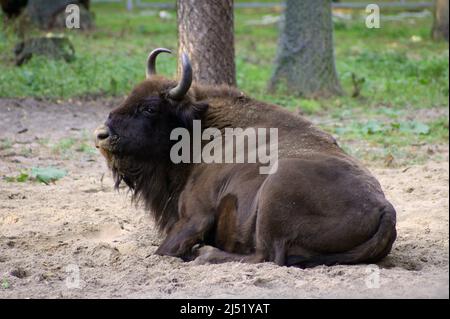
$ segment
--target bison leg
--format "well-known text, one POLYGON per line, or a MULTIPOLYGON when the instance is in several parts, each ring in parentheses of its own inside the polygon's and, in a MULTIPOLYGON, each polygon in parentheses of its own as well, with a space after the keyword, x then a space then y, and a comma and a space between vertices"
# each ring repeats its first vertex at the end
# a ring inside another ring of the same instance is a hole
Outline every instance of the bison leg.
POLYGON ((235 254, 226 252, 214 247, 210 246, 203 246, 197 250, 198 257, 194 261, 195 264, 209 264, 207 263, 215 264, 229 262, 257 263, 264 262, 264 257, 262 254, 256 253, 248 255, 235 254))
POLYGON ((213 219, 206 216, 204 216, 197 218, 182 218, 174 225, 163 242, 157 250, 155 254, 177 257, 179 257, 185 260, 192 260, 193 258, 192 248, 198 243, 202 241, 204 236, 213 224, 213 219))

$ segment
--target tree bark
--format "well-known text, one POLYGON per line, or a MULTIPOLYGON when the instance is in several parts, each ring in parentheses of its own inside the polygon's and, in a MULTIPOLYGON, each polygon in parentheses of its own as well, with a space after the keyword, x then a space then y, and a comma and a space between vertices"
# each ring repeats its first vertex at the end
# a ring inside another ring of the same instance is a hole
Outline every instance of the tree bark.
POLYGON ((61 36, 46 35, 45 37, 39 37, 28 39, 17 44, 14 51, 16 59, 16 65, 19 66, 25 63, 35 55, 39 55, 47 57, 49 59, 63 59, 67 62, 73 61, 75 57, 75 50, 73 45, 67 37, 61 36))
POLYGON ((269 91, 273 92, 283 86, 290 94, 308 97, 326 97, 343 94, 335 66, 333 39, 333 29, 331 0, 287 0, 287 5, 285 13, 285 18, 282 25, 274 73, 269 84, 269 91))
POLYGON ((204 84, 215 85, 225 84, 235 86, 236 82, 234 38, 234 25, 233 0, 178 0, 178 7, 179 54, 184 52, 189 55, 193 69, 193 78, 195 82, 204 84))
POLYGON ((434 22, 432 34, 433 39, 438 40, 444 40, 449 41, 449 0, 436 0, 435 7, 434 22))

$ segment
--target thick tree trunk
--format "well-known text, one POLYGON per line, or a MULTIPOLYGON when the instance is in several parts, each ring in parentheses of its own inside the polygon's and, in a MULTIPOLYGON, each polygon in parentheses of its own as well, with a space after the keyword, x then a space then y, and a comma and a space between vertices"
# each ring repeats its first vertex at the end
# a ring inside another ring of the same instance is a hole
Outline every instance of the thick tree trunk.
POLYGON ((75 57, 75 50, 73 45, 67 37, 59 36, 47 35, 44 37, 31 38, 21 42, 15 47, 16 65, 19 66, 25 63, 35 55, 39 55, 47 57, 49 59, 63 59, 67 62, 73 61, 75 57))
POLYGON ((233 0, 178 0, 179 53, 186 52, 190 57, 193 68, 193 77, 195 82, 200 83, 213 85, 226 84, 236 86, 234 39, 234 23, 233 0))
POLYGON ((287 89, 290 94, 308 97, 327 97, 341 94, 342 90, 338 78, 334 60, 333 31, 331 0, 287 0, 287 7, 280 37, 275 69, 268 88, 272 92, 281 87, 287 89))
POLYGON ((435 9, 435 17, 432 34, 434 40, 444 40, 449 41, 449 0, 436 0, 435 9))

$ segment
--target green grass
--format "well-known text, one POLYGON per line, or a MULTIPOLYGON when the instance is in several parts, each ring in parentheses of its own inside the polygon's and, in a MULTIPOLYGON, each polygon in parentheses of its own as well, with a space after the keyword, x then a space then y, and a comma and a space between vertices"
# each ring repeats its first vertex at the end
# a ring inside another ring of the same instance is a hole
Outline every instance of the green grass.
POLYGON ((8 289, 10 288, 10 284, 8 280, 5 278, 2 279, 2 285, 1 283, 2 289, 8 289))
MULTIPOLYGON (((126 12, 120 7, 112 5, 94 5, 97 27, 95 32, 65 31, 66 35, 75 43, 77 59, 72 63, 35 58, 19 69, 13 65, 12 51, 17 38, 11 31, 4 27, 0 33, 0 54, 1 60, 0 97, 24 97, 67 98, 93 94, 124 95, 143 78, 146 54, 153 48, 161 45, 176 50, 177 42, 175 15, 171 20, 164 20, 155 15, 147 15, 145 11, 126 12)), ((369 106, 377 105, 410 106, 425 107, 447 104, 448 94, 448 45, 437 44, 429 40, 430 18, 409 20, 398 22, 384 22, 380 30, 366 29, 362 17, 351 20, 337 23, 335 35, 337 67, 345 90, 350 95, 352 91, 351 73, 366 80, 362 92, 363 96, 370 97, 369 106), (420 37, 421 41, 413 42, 412 37, 420 37)), ((266 95, 266 86, 272 71, 272 63, 277 49, 278 25, 260 26, 249 25, 248 21, 258 19, 267 14, 277 15, 277 11, 249 10, 236 10, 237 77, 239 86, 256 97, 271 100, 286 106, 300 105, 298 98, 266 95)), ((165 57, 159 60, 159 70, 169 76, 176 72, 176 58, 165 57)), ((359 104, 360 100, 344 99, 344 103, 359 104)))
POLYGON ((61 154, 62 154, 69 151, 76 143, 76 140, 72 138, 64 138, 62 139, 52 147, 54 153, 61 154))
POLYGON ((91 146, 89 135, 83 132, 83 136, 79 139, 71 138, 63 138, 53 145, 51 147, 53 153, 55 154, 64 156, 66 158, 70 157, 74 151, 81 153, 85 153, 87 155, 92 155, 97 153, 95 148, 91 146))
POLYGON ((44 168, 40 167, 34 167, 27 170, 23 170, 16 176, 4 176, 4 180, 7 182, 14 183, 14 182, 23 183, 30 181, 37 181, 43 183, 47 185, 53 182, 53 183, 67 175, 67 171, 53 167, 48 167, 44 168))
MULTIPOLYGON (((365 119, 380 115, 393 119, 404 110, 448 107, 449 89, 449 61, 448 44, 434 42, 430 39, 431 17, 394 21, 382 20, 382 29, 367 29, 364 24, 364 18, 355 12, 353 19, 348 21, 337 20, 335 24, 335 47, 337 68, 346 96, 325 100, 309 100, 281 93, 268 95, 266 89, 277 47, 278 25, 255 26, 248 23, 265 15, 279 15, 278 10, 236 10, 236 57, 238 86, 255 98, 281 105, 292 110, 299 108, 308 115, 325 114, 337 119, 339 115, 359 111, 365 119), (365 79, 360 98, 352 98, 352 74, 365 79)), ((65 31, 76 47, 76 60, 71 63, 52 61, 37 57, 22 67, 14 67, 12 53, 17 38, 10 28, 4 26, 0 31, 0 97, 29 97, 61 99, 92 95, 121 96, 127 94, 144 76, 145 59, 149 51, 156 47, 168 47, 176 52, 177 42, 177 29, 174 11, 170 20, 161 19, 157 14, 149 14, 149 10, 137 10, 131 13, 124 10, 123 5, 97 4, 92 7, 96 17, 97 30, 91 32, 65 31)), ((346 131, 325 125, 323 127, 346 140, 362 138, 377 145, 401 146, 414 141, 445 143, 448 138, 448 118, 432 122, 421 123, 429 128, 428 134, 418 134, 413 128, 400 130, 392 122, 383 120, 380 131, 369 133, 364 129, 365 121, 356 119, 346 131)), ((171 76, 175 74, 177 58, 164 55, 158 61, 159 72, 171 76)), ((74 146, 57 145, 57 152, 74 146)), ((84 153, 90 150, 79 146, 84 153)))
POLYGON ((347 126, 328 126, 328 130, 346 139, 357 139, 362 136, 366 140, 373 143, 387 146, 393 144, 400 146, 406 146, 414 144, 418 144, 422 141, 432 144, 444 140, 448 140, 449 136, 448 131, 448 118, 444 117, 440 117, 427 123, 414 121, 394 121, 380 122, 376 120, 369 120, 362 122, 354 122, 347 126))
POLYGON ((78 152, 84 153, 92 155, 97 153, 97 150, 89 144, 85 142, 82 142, 76 149, 77 153, 78 152))
POLYGON ((12 141, 9 139, 3 139, 5 140, 0 140, 0 151, 3 150, 7 150, 11 148, 12 148, 12 141))

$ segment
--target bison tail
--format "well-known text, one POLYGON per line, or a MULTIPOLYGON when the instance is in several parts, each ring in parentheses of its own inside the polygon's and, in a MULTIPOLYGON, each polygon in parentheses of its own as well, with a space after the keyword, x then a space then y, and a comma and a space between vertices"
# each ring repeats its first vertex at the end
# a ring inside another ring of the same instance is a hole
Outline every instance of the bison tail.
POLYGON ((338 264, 376 263, 388 255, 396 238, 396 213, 394 208, 389 204, 383 211, 380 217, 380 221, 379 226, 375 234, 366 242, 346 252, 342 253, 331 254, 310 256, 306 258, 302 256, 288 256, 286 262, 286 266, 294 266, 302 268, 308 268, 323 265, 330 266, 338 264))

